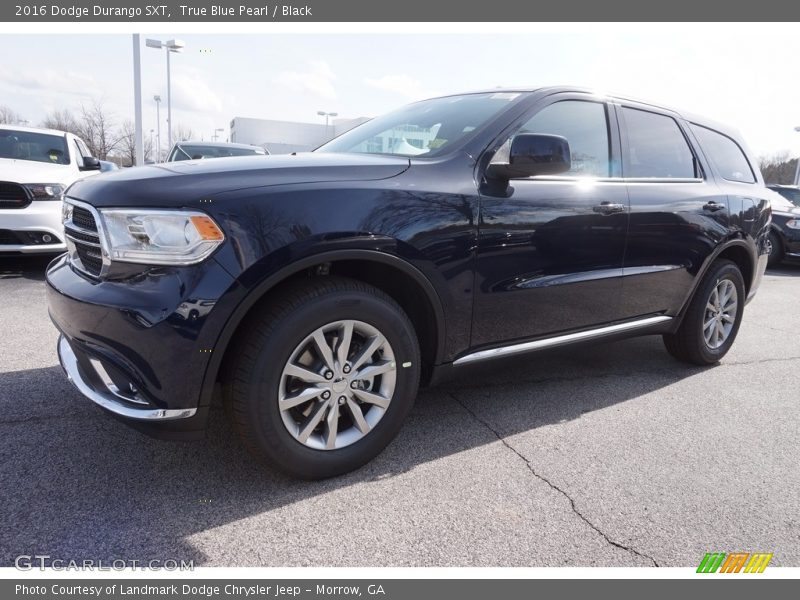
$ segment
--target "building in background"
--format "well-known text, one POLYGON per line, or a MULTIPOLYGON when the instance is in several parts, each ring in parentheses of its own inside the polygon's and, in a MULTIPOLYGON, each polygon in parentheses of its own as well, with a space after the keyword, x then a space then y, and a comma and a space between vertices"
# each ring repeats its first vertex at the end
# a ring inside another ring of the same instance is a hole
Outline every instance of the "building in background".
POLYGON ((303 152, 312 150, 329 140, 369 120, 365 117, 350 119, 335 119, 328 125, 320 123, 307 123, 253 118, 235 117, 230 124, 230 142, 249 144, 264 147, 272 154, 286 154, 294 152, 303 152))

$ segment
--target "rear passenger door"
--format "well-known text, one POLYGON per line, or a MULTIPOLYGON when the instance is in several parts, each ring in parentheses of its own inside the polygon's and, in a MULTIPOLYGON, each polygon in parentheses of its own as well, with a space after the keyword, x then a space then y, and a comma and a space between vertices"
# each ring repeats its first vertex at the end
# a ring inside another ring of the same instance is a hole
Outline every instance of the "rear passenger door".
POLYGON ((674 113, 644 105, 621 102, 616 107, 620 128, 622 147, 622 173, 627 185, 630 207, 629 231, 623 270, 623 309, 627 317, 661 314, 673 315, 680 310, 704 261, 727 234, 729 215, 726 195, 716 184, 704 159, 693 147, 687 124, 674 113))

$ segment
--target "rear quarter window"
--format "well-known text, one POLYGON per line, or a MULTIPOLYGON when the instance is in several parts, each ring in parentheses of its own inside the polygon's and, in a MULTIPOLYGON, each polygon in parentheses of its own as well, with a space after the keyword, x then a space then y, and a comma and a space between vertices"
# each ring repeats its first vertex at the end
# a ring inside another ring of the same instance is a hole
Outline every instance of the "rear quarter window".
POLYGON ((724 179, 731 181, 746 183, 755 183, 756 179, 751 166, 740 146, 732 138, 713 130, 699 125, 691 124, 692 130, 698 139, 703 149, 724 179))

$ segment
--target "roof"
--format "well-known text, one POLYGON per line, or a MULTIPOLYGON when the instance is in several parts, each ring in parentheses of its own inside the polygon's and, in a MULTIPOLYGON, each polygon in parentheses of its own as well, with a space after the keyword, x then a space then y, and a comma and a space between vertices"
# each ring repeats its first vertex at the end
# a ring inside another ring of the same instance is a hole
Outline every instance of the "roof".
POLYGON ((39 128, 20 125, 4 124, 0 124, 0 129, 7 130, 15 130, 38 133, 62 136, 70 132, 44 128, 39 128))
POLYGON ((721 132, 740 141, 741 137, 737 129, 726 124, 715 121, 704 116, 694 114, 677 108, 632 97, 627 95, 608 93, 595 89, 577 86, 560 85, 558 86, 524 87, 501 87, 476 90, 464 93, 448 94, 440 97, 456 96, 470 94, 495 93, 521 93, 525 94, 540 93, 544 96, 560 93, 573 93, 584 94, 614 101, 635 103, 643 106, 673 112, 688 121, 721 132))

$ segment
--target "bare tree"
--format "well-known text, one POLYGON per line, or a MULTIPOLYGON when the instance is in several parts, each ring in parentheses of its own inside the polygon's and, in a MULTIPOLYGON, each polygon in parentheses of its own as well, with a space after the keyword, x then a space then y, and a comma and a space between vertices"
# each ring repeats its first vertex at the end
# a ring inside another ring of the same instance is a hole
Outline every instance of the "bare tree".
POLYGON ((176 127, 173 132, 173 141, 187 141, 193 139, 194 135, 192 129, 181 124, 176 127))
POLYGON ((16 124, 21 123, 23 119, 20 114, 15 111, 9 107, 5 105, 0 105, 0 124, 16 124))
POLYGON ((793 184, 797 165, 798 158, 790 159, 787 151, 769 156, 763 156, 759 158, 759 166, 766 183, 771 184, 793 184))
POLYGON ((122 136, 120 132, 115 129, 112 115, 105 111, 102 102, 95 100, 90 107, 81 106, 81 116, 79 120, 79 135, 86 143, 93 156, 101 160, 105 160, 111 152, 119 146, 122 136))
POLYGON ((45 128, 68 132, 77 135, 81 135, 81 129, 77 118, 67 109, 58 110, 58 109, 48 114, 40 125, 45 128))
MULTIPOLYGON (((121 166, 133 166, 136 160, 135 127, 131 120, 124 121, 120 130, 120 141, 116 152, 114 158, 119 158, 121 166)), ((143 141, 144 147, 144 157, 145 161, 151 160, 153 148, 150 138, 145 137, 143 141)))

